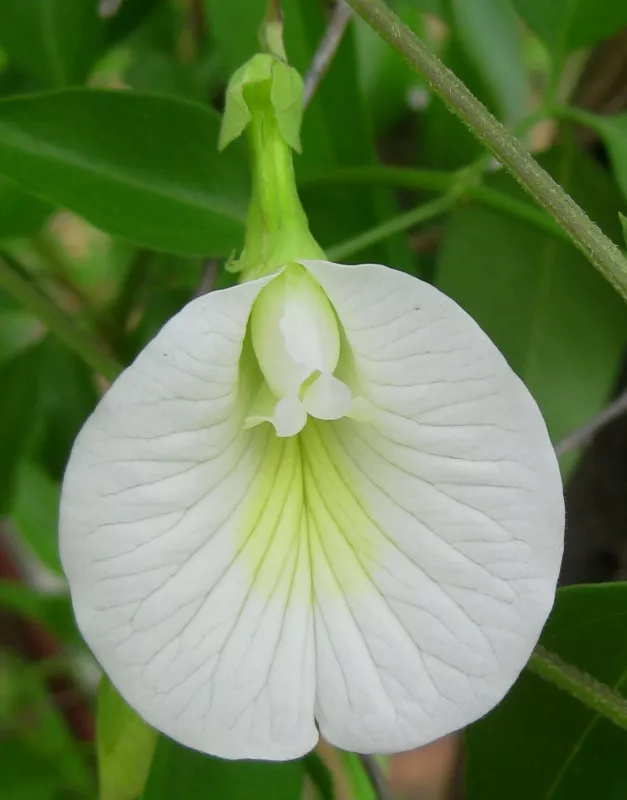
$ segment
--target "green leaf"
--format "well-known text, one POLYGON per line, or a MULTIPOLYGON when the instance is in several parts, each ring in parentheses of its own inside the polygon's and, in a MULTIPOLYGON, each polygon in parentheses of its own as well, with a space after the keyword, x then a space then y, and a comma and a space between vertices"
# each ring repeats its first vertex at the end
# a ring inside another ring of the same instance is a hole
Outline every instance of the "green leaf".
POLYGON ((627 113, 608 116, 599 116, 577 110, 577 115, 586 124, 594 129, 602 138, 610 156, 616 180, 620 187, 627 201, 627 113))
POLYGON ((33 415, 33 398, 36 394, 39 383, 36 354, 30 349, 0 367, 0 385, 3 389, 0 394, 0 515, 7 513, 11 509, 17 478, 17 469, 35 426, 33 415))
POLYGON ((141 800, 171 800, 175 797, 179 800, 243 800, 300 800, 303 786, 304 768, 302 760, 283 762, 237 761, 225 761, 186 748, 162 736, 158 741, 148 782, 141 800))
POLYGON ((143 721, 126 703, 119 695, 107 677, 103 675, 98 690, 97 723, 97 741, 100 791, 98 800, 135 800, 141 795, 149 772, 157 736, 157 732, 143 721))
POLYGON ((62 570, 58 552, 57 536, 58 524, 58 511, 60 496, 60 484, 55 481, 39 466, 34 462, 25 459, 17 471, 17 485, 10 513, 11 518, 17 531, 39 559, 48 569, 60 575, 62 570))
POLYGON ((623 231, 623 235, 626 243, 627 243, 627 217, 623 215, 620 211, 618 215, 620 220, 623 231))
POLYGON ((512 124, 524 117, 527 91, 525 65, 523 59, 520 26, 511 0, 449 0, 451 23, 467 56, 473 64, 484 83, 492 101, 492 105, 500 119, 512 124))
POLYGON ((193 65, 180 62, 168 54, 152 51, 148 51, 139 53, 137 58, 126 71, 125 78, 125 83, 139 92, 155 93, 202 102, 206 98, 202 82, 193 65))
POLYGON ((65 644, 76 644, 82 641, 75 625, 69 594, 44 594, 40 591, 26 585, 12 581, 0 579, 0 607, 7 609, 41 625, 65 644))
POLYGON ((0 42, 10 57, 27 73, 38 79, 44 87, 59 88, 83 83, 94 61, 98 56, 103 24, 97 13, 97 3, 83 0, 3 0, 0 4, 0 42))
MULTIPOLYGON (((548 800, 588 800, 594 796, 608 800, 622 800, 625 795, 625 752, 627 748, 627 732, 600 717, 571 697, 526 670, 503 702, 484 719, 469 728, 467 735, 468 751, 467 791, 469 799, 548 800)), ((627 638, 624 633, 627 617, 627 583, 571 587, 559 590, 556 604, 541 639, 543 645, 563 659, 624 694, 627 689, 627 638)))
MULTIPOLYGON (((627 333, 627 312, 620 298, 574 247, 497 211, 472 205, 454 212, 448 224, 438 266, 438 286, 470 313, 490 336, 537 399, 554 442, 586 422, 605 404, 616 380, 627 333)), ((609 234, 618 242, 620 234, 616 211, 622 200, 606 174, 593 161, 570 146, 546 154, 540 161, 609 234)), ((498 173, 490 182, 494 187, 523 199, 523 194, 508 176, 498 173)))
POLYGON ((544 41, 556 64, 561 64, 565 56, 572 51, 597 43, 618 31, 627 23, 627 4, 620 0, 522 0, 514 0, 518 12, 531 29, 544 41))
POLYGON ((31 235, 39 230, 53 209, 50 205, 26 193, 15 184, 4 176, 0 176, 0 239, 26 237, 31 235))
POLYGON ((217 151, 220 116, 199 105, 174 99, 119 91, 72 90, 64 92, 16 98, 0 102, 0 170, 28 191, 59 206, 68 207, 108 233, 157 250, 192 255, 227 255, 240 244, 247 201, 247 184, 240 151, 236 148, 221 157, 217 151))

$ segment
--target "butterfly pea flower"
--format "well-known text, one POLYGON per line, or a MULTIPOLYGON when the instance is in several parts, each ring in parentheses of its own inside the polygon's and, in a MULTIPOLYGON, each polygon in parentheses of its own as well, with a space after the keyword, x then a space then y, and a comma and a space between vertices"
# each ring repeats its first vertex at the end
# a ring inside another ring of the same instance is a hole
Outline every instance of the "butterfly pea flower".
POLYGON ((329 262, 312 236, 296 192, 291 151, 299 147, 301 80, 281 59, 260 54, 234 75, 229 88, 221 145, 245 132, 252 153, 252 196, 243 251, 231 268, 239 272, 239 284, 194 299, 169 321, 109 389, 76 439, 63 484, 59 543, 80 631, 121 696, 151 725, 186 746, 224 758, 291 759, 311 751, 320 735, 337 747, 362 753, 401 751, 417 747, 475 721, 501 700, 527 662, 553 603, 563 544, 564 506, 559 470, 542 416, 529 392, 485 333, 454 301, 420 279, 378 264, 342 265, 329 262))

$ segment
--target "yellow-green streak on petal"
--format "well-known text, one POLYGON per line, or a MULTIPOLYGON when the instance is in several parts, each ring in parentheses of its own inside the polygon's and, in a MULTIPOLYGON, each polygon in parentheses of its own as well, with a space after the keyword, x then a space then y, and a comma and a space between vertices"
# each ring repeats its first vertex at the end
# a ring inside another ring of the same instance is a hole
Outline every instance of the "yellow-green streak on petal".
POLYGON ((309 570, 317 574, 308 585, 301 580, 290 598, 312 603, 313 587, 328 594, 358 594, 374 590, 367 571, 377 560, 375 529, 364 500, 338 463, 338 445, 333 429, 335 425, 358 424, 349 421, 325 422, 310 418, 304 430, 297 436, 280 439, 266 423, 252 431, 253 445, 263 452, 254 484, 251 488, 244 512, 238 551, 252 574, 254 590, 270 598, 285 580, 290 581, 306 553, 309 570))

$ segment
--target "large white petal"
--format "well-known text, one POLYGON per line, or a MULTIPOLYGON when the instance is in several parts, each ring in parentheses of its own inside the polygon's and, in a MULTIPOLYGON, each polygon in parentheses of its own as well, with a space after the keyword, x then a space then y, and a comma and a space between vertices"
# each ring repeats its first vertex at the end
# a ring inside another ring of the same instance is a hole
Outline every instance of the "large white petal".
POLYGON ((270 425, 242 428, 252 387, 245 382, 251 361, 245 334, 251 307, 265 281, 257 281, 199 298, 176 315, 113 385, 77 439, 63 485, 60 542, 63 565, 69 579, 76 616, 83 635, 120 693, 150 724, 188 746, 227 758, 291 759, 312 749, 318 737, 313 718, 315 675, 309 552, 303 530, 301 462, 297 439, 279 440, 270 425))
POLYGON ((363 752, 396 751, 413 748, 467 724, 486 713, 503 697, 528 659, 552 605, 563 546, 564 510, 560 474, 542 417, 532 397, 485 334, 461 308, 428 284, 378 265, 344 267, 323 262, 303 262, 325 290, 338 315, 347 344, 338 373, 368 405, 368 421, 309 422, 301 436, 314 583, 317 680, 316 715, 322 736, 342 748, 363 752))

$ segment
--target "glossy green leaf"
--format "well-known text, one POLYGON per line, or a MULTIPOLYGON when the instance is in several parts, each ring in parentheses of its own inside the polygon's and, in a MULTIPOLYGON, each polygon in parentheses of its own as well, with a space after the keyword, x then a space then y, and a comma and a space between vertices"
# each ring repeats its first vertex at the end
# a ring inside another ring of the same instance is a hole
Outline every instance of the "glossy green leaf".
POLYGON ((58 522, 58 511, 60 496, 60 484, 54 480, 35 462, 25 459, 17 471, 16 489, 10 513, 13 524, 17 531, 39 559, 49 569, 61 576, 62 570, 58 552, 57 536, 58 522))
MULTIPOLYGON (((468 753, 467 791, 469 800, 587 800, 598 797, 604 800, 621 800, 625 797, 627 732, 600 717, 567 694, 526 671, 496 710, 470 728, 467 733, 468 753)), ((627 638, 624 634, 627 623, 627 583, 571 587, 559 590, 556 604, 541 640, 545 647, 617 691, 627 694, 627 638)))
POLYGON ((78 644, 81 640, 74 621, 69 594, 45 594, 27 585, 13 581, 0 579, 0 607, 19 614, 23 617, 39 624, 65 644, 78 644))
POLYGON ((623 235, 626 243, 627 243, 627 217, 621 213, 619 211, 619 217, 623 231, 623 235))
POLYGON ((83 0, 3 0, 0 4, 0 43, 9 55, 24 71, 38 79, 44 87, 59 88, 83 83, 99 53, 103 24, 97 13, 97 3, 83 0))
POLYGON ((109 233, 154 249, 190 255, 227 255, 240 245, 247 200, 247 183, 239 148, 220 156, 216 150, 220 117, 202 106, 173 99, 119 91, 75 90, 6 100, 0 103, 0 171, 34 194, 60 206, 67 207, 109 233))
POLYGON ((39 230, 53 209, 50 205, 26 193, 18 186, 4 176, 0 176, 0 239, 16 238, 29 236, 39 230))
POLYGON ((627 4, 622 0, 514 0, 518 12, 531 29, 543 40, 556 63, 560 64, 567 54, 577 49, 594 44, 618 31, 627 24, 627 4))
MULTIPOLYGON (((438 286, 461 304, 478 321, 526 383, 542 409, 552 438, 556 441, 591 418, 605 404, 616 379, 627 334, 627 310, 620 298, 574 247, 495 210, 472 205, 454 212, 448 224, 438 266, 438 286)), ((606 173, 591 160, 569 146, 552 152, 541 159, 544 166, 562 183, 611 237, 620 242, 617 212, 622 199, 606 173)), ((521 191, 507 175, 498 173, 491 182, 496 188, 524 199, 521 191)))
POLYGON ((119 695, 107 677, 103 675, 98 690, 97 719, 97 740, 99 783, 100 787, 99 800, 136 800, 142 793, 149 772, 158 733, 143 721, 126 703, 119 695))
POLYGON ((527 88, 519 22, 511 0, 449 0, 450 21, 463 48, 482 79, 491 97, 492 104, 499 117, 510 124, 517 122, 524 116, 527 88))
POLYGON ((284 762, 230 761, 214 758, 186 748, 162 736, 158 741, 149 778, 141 800, 171 800, 175 797, 179 800, 224 800, 300 800, 303 786, 304 768, 302 760, 284 762))
POLYGON ((8 513, 12 505, 17 479, 17 469, 23 454, 31 438, 35 425, 33 417, 34 397, 39 385, 36 354, 30 349, 0 367, 0 409, 0 515, 8 513))

